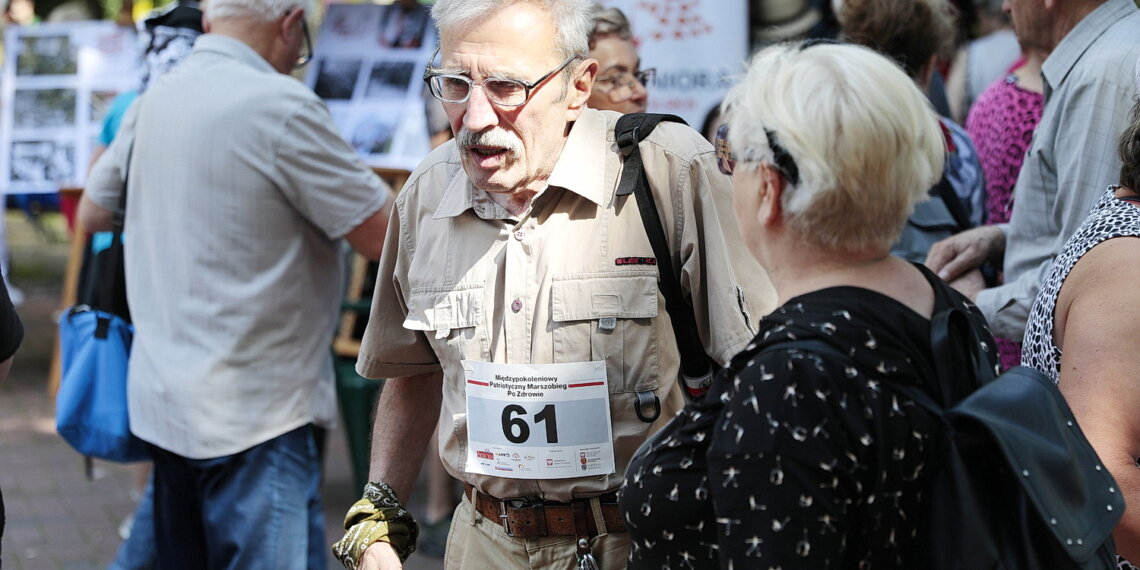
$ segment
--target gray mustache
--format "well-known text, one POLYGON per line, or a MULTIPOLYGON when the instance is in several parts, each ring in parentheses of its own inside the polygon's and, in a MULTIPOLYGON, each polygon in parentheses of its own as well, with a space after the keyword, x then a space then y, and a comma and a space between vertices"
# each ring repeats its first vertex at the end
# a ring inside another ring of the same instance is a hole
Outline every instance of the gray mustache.
POLYGON ((479 146, 498 147, 506 149, 510 154, 518 154, 521 150, 521 141, 513 134, 501 129, 494 129, 478 132, 472 132, 466 128, 462 128, 457 137, 457 144, 461 149, 465 150, 473 146, 479 146))

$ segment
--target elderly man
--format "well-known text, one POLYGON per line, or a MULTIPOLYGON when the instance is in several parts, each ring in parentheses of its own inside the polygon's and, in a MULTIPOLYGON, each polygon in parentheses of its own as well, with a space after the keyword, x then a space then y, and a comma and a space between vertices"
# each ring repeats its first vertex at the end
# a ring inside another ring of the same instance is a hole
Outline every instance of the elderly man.
MULTIPOLYGON (((445 564, 453 568, 566 568, 579 562, 623 569, 630 543, 614 497, 633 451, 681 407, 678 347, 658 284, 657 262, 633 197, 615 195, 623 164, 612 133, 619 114, 585 108, 599 66, 587 56, 588 4, 585 0, 438 0, 431 11, 440 29, 442 67, 424 73, 433 93, 443 104, 457 139, 435 150, 416 170, 396 200, 358 370, 367 377, 388 377, 374 421, 371 482, 346 519, 346 536, 333 548, 348 568, 394 568, 413 549, 415 525, 399 500, 409 498, 433 425, 439 424, 441 458, 451 474, 465 482, 466 492, 453 517, 445 564)), ((692 128, 662 123, 640 146, 648 180, 667 230, 676 276, 690 301, 705 350, 722 364, 751 340, 757 321, 775 303, 771 284, 757 264, 750 263, 731 210, 729 180, 718 172, 712 147, 692 128)))
POLYGON ((1014 192, 1014 204, 1009 223, 971 229, 934 244, 925 263, 975 301, 987 318, 995 335, 1021 342, 1029 310, 1044 277, 1061 247, 1079 226, 1104 188, 1116 181, 1122 163, 1113 149, 1116 139, 1125 126, 1136 90, 1131 73, 1140 54, 1140 13, 1132 0, 1006 0, 1005 7, 1011 15, 1015 31, 1024 48, 1051 53, 1042 65, 1046 103, 1030 149, 1021 168, 1014 192), (1003 258, 1005 284, 984 290, 979 272, 970 271, 988 260, 1003 258))
POLYGON ((133 433, 150 444, 155 467, 154 492, 159 567, 166 568, 320 568, 325 558, 318 486, 320 469, 311 424, 328 425, 335 419, 335 388, 329 345, 341 296, 342 237, 364 254, 378 259, 387 223, 387 189, 330 126, 334 123, 319 97, 288 74, 309 58, 303 0, 211 0, 206 10, 208 33, 198 39, 189 58, 150 86, 128 112, 117 137, 94 168, 80 210, 88 229, 105 229, 122 193, 127 191, 125 260, 128 298, 137 332, 129 369, 129 407, 133 433))

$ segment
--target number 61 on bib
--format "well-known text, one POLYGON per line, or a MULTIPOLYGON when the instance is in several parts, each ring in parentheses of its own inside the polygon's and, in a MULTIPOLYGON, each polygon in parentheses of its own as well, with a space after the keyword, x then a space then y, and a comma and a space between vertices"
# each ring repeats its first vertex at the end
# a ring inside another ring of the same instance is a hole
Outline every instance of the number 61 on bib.
POLYGON ((466 468, 468 472, 508 478, 552 479, 604 475, 614 472, 614 462, 605 361, 557 364, 500 364, 463 360, 468 430, 466 468))

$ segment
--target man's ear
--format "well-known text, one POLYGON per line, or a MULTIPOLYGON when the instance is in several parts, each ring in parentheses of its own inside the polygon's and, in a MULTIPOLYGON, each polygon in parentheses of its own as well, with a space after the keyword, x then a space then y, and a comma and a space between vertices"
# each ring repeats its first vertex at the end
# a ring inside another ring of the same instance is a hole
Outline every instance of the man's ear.
POLYGON ((567 95, 569 99, 568 111, 574 115, 567 120, 575 120, 589 98, 595 81, 598 69, 598 62, 594 59, 588 58, 576 64, 572 72, 567 95))
POLYGON ((278 31, 282 38, 287 42, 291 39, 293 34, 300 34, 301 32, 298 22, 305 17, 303 8, 297 8, 287 13, 282 19, 278 31))

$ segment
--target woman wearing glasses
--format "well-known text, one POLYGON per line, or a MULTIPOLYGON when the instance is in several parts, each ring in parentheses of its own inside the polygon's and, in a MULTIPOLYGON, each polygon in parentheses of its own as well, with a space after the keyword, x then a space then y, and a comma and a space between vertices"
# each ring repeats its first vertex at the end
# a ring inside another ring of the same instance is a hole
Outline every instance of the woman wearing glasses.
MULTIPOLYGON (((912 209, 940 175, 946 151, 937 118, 914 82, 892 62, 867 48, 841 44, 781 44, 757 53, 744 79, 730 91, 725 106, 727 119, 716 144, 723 171, 733 177, 735 211, 747 246, 770 274, 782 306, 759 322, 759 335, 723 370, 704 399, 691 404, 641 449, 629 465, 620 500, 632 538, 631 567, 812 568, 908 568, 921 548, 913 537, 923 490, 930 483, 928 438, 938 430, 938 420, 897 392, 885 380, 914 385, 932 376, 931 314, 962 299, 927 270, 888 253, 912 209), (825 352, 778 345, 793 339, 813 339, 835 350, 825 352)), ((974 310, 970 316, 988 340, 982 319, 974 310)))
POLYGON ((641 69, 636 47, 633 42, 628 20, 619 9, 592 4, 591 13, 593 26, 588 43, 591 57, 599 62, 598 73, 592 92, 587 102, 589 107, 601 110, 611 110, 623 113, 643 112, 647 109, 648 95, 646 87, 653 77, 655 69, 641 69))

